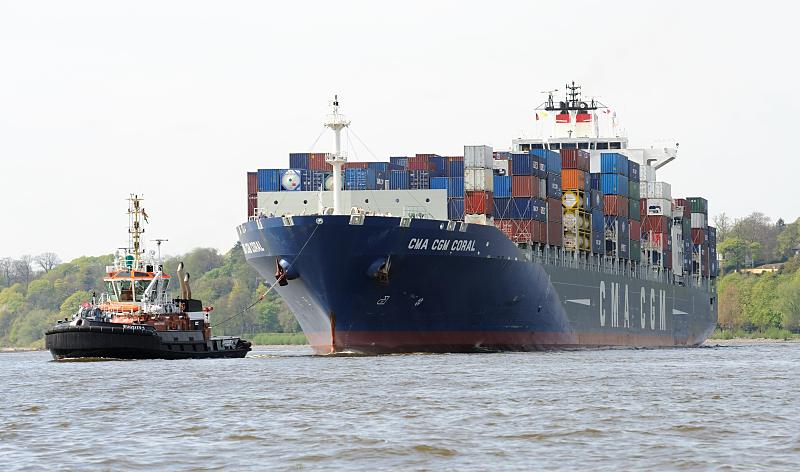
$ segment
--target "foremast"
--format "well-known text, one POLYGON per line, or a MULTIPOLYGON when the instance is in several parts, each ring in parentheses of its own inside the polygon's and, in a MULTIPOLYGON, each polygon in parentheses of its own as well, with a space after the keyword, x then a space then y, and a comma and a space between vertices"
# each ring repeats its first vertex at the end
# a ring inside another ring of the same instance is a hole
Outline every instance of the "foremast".
POLYGON ((338 95, 334 95, 334 99, 332 103, 332 114, 328 116, 328 120, 324 125, 333 130, 335 135, 335 153, 329 154, 326 160, 333 167, 333 213, 337 215, 344 214, 342 207, 341 194, 343 185, 343 175, 342 177, 343 166, 347 161, 347 157, 341 150, 341 130, 347 127, 350 123, 339 111, 338 95))
POLYGON ((128 198, 129 206, 128 212, 129 218, 129 248, 130 254, 133 258, 133 263, 132 268, 136 268, 140 267, 142 258, 144 251, 141 246, 141 238, 145 230, 141 224, 142 218, 147 223, 147 215, 140 203, 144 200, 139 195, 133 194, 128 198))

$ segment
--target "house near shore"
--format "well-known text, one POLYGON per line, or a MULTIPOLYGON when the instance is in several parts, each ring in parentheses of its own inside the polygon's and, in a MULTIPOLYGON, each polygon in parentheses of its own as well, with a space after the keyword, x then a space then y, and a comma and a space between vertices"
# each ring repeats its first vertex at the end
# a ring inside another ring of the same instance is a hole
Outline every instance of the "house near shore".
POLYGON ((765 264, 758 267, 741 269, 740 272, 743 273, 759 275, 765 273, 772 273, 777 272, 783 267, 784 263, 774 263, 770 264, 765 264))

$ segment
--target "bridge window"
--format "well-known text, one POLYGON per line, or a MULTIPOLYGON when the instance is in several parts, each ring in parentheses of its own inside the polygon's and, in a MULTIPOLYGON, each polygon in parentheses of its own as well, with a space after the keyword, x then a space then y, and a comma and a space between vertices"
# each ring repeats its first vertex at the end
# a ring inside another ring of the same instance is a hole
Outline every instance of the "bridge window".
POLYGON ((564 143, 560 146, 562 146, 562 149, 576 149, 577 147, 577 143, 564 143))
POLYGON ((119 290, 118 285, 111 281, 106 281, 105 283, 107 292, 111 301, 119 301, 119 290))
POLYGON ((588 149, 589 147, 589 143, 587 142, 581 142, 579 143, 578 144, 578 149, 588 149))
POLYGON ((142 301, 144 293, 151 281, 149 280, 135 280, 134 283, 134 293, 135 301, 142 301))
POLYGON ((596 149, 600 150, 604 150, 609 149, 608 144, 609 143, 603 142, 598 142, 596 145, 596 149))
MULTIPOLYGON (((544 147, 542 143, 536 143, 538 144, 533 144, 529 145, 529 149, 544 149, 544 147)), ((522 151, 528 150, 523 148, 522 151)), ((524 144, 523 146, 525 146, 524 144)))
POLYGON ((115 283, 119 285, 119 301, 123 302, 130 301, 134 301, 134 297, 133 292, 131 281, 122 280, 115 283))
POLYGON ((550 143, 549 145, 549 149, 553 150, 557 150, 561 148, 561 144, 559 143, 550 143))
POLYGON ((610 149, 621 149, 621 143, 619 142, 610 142, 609 145, 610 145, 610 149))

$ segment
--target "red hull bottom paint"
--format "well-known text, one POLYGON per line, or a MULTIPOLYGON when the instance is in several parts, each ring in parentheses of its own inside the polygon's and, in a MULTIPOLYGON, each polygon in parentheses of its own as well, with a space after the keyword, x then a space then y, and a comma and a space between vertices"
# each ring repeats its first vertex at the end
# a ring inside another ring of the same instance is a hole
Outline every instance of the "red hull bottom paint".
POLYGON ((530 351, 554 349, 575 349, 621 347, 657 347, 696 346, 702 343, 702 339, 682 339, 664 335, 647 335, 631 333, 571 333, 517 332, 379 332, 337 331, 334 345, 330 333, 313 333, 308 335, 309 343, 316 353, 325 355, 339 353, 377 354, 423 352, 475 352, 498 351, 530 351))

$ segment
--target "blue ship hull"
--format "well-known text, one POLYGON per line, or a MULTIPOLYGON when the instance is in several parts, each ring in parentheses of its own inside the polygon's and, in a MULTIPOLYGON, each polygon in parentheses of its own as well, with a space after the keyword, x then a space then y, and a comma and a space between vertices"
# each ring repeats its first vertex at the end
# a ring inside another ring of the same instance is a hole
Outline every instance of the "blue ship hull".
POLYGON ((285 218, 262 218, 240 225, 237 229, 248 262, 268 281, 275 281, 278 273, 287 284, 274 287, 296 316, 312 347, 319 353, 469 352, 473 351, 622 346, 694 346, 702 343, 716 326, 715 293, 707 288, 683 286, 636 276, 627 269, 593 266, 556 256, 541 260, 521 250, 501 232, 492 226, 451 224, 445 221, 415 219, 405 228, 399 218, 366 216, 361 224, 352 224, 349 216, 328 215, 285 218))

